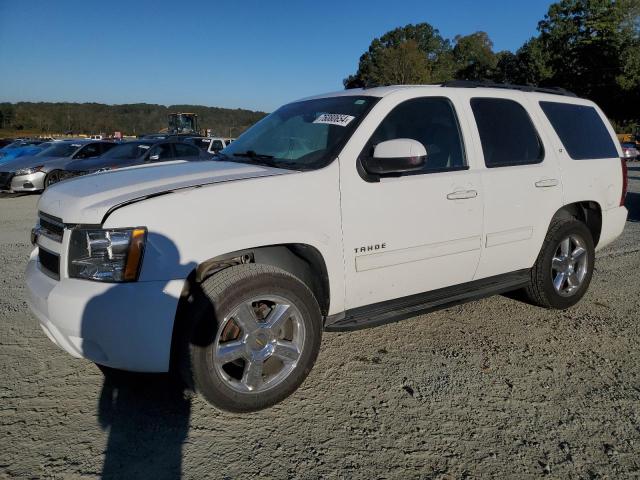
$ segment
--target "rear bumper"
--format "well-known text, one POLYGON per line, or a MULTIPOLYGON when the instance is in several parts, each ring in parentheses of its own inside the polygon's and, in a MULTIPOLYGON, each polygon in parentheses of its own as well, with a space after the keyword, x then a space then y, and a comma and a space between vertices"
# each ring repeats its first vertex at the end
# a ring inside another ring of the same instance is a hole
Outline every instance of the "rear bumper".
POLYGON ((173 325, 179 297, 184 281, 180 280, 111 284, 64 278, 56 280, 43 273, 39 267, 36 248, 31 255, 26 271, 27 301, 30 308, 39 321, 43 330, 54 343, 74 357, 89 359, 96 363, 119 369, 146 372, 167 372, 169 365, 173 325))
POLYGON ((608 245, 621 235, 627 219, 628 211, 623 205, 619 207, 613 208, 602 212, 602 225, 601 232, 596 251, 600 250, 608 245))

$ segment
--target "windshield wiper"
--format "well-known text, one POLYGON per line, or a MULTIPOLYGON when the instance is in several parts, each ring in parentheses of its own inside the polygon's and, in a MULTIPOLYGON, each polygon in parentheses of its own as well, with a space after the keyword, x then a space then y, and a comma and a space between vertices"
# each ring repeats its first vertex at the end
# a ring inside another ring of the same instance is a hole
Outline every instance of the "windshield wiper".
POLYGON ((263 154, 256 153, 256 152, 252 150, 249 150, 245 152, 232 153, 233 156, 242 157, 252 158, 263 159, 272 159, 275 157, 274 156, 263 154))

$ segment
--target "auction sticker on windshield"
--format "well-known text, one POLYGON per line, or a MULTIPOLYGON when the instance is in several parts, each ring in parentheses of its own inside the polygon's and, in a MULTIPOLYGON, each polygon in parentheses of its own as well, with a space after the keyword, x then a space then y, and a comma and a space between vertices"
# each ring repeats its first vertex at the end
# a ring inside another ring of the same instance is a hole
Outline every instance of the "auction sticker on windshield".
POLYGON ((355 117, 350 115, 342 114, 323 113, 312 123, 321 124, 327 124, 341 126, 346 127, 355 117))

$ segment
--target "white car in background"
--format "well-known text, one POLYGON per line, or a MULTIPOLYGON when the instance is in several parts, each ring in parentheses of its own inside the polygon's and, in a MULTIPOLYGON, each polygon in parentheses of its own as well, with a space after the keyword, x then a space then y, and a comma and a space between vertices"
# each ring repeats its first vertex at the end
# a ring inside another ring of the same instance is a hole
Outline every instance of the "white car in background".
POLYGON ((567 309, 582 299, 594 271, 595 252, 618 238, 625 225, 626 166, 613 130, 601 110, 592 102, 550 89, 455 82, 437 86, 397 86, 342 91, 301 100, 284 106, 259 122, 215 157, 220 161, 174 162, 116 170, 65 181, 45 191, 38 204, 39 220, 31 236, 35 245, 27 266, 26 279, 30 307, 51 340, 72 355, 117 369, 152 372, 178 371, 214 406, 229 411, 251 411, 274 405, 295 391, 314 365, 324 331, 343 331, 379 325, 497 293, 522 289, 530 301, 545 308, 567 309))

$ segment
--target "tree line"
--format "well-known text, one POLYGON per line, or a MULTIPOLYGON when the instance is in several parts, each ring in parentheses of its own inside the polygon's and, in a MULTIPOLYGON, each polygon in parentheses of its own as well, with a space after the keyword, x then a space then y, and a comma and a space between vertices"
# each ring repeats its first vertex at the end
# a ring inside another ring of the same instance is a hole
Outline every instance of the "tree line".
POLYGON ((240 109, 231 109, 193 105, 174 105, 168 106, 153 104, 133 104, 111 105, 92 103, 19 102, 17 103, 0 103, 0 129, 8 130, 34 132, 45 134, 70 132, 74 134, 110 133, 118 131, 128 135, 135 135, 158 132, 167 126, 167 115, 172 112, 189 112, 198 114, 200 128, 210 128, 215 135, 235 137, 267 114, 262 112, 240 109))
POLYGON ((447 40, 431 24, 423 23, 397 28, 372 41, 367 51, 360 57, 357 72, 344 79, 344 87, 349 88, 397 84, 430 84, 454 79, 465 80, 484 80, 544 87, 561 87, 597 102, 618 127, 637 122, 640 117, 640 0, 563 0, 550 6, 546 15, 537 25, 538 35, 530 39, 515 52, 505 51, 495 52, 489 34, 481 31, 447 40))

